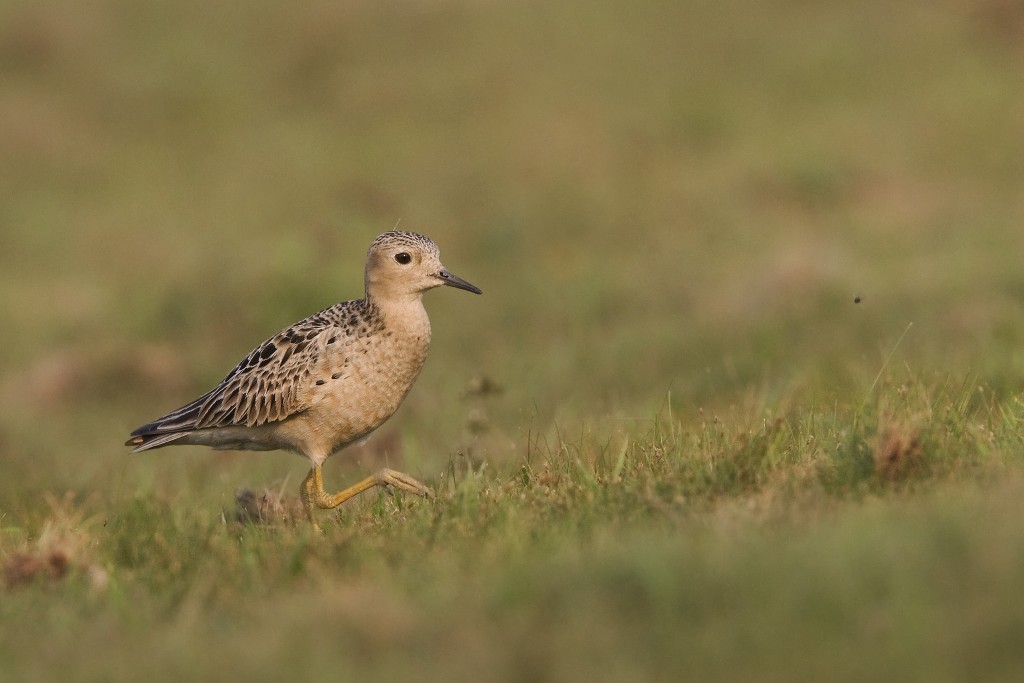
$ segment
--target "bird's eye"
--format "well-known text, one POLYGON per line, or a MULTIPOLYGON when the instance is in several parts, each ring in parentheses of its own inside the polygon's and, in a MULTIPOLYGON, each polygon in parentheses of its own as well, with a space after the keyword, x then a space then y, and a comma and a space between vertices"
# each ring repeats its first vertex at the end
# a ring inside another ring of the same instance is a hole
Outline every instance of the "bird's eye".
POLYGON ((409 264, 412 260, 410 254, 406 252, 400 252, 394 256, 395 261, 403 265, 409 264))

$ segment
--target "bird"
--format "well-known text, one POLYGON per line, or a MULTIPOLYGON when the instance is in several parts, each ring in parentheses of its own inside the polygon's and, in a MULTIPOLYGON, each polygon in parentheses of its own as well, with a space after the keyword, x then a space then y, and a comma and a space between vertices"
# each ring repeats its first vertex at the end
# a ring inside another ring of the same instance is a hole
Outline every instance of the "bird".
POLYGON ((300 496, 308 521, 319 531, 314 509, 332 509, 374 486, 390 487, 430 498, 430 488, 408 475, 386 467, 333 495, 324 490, 322 467, 327 458, 351 444, 365 440, 396 411, 410 391, 425 362, 431 338, 430 322, 421 298, 426 291, 445 285, 480 295, 482 290, 448 271, 441 263, 439 247, 429 237, 413 232, 393 230, 379 235, 368 248, 364 274, 364 298, 338 303, 291 325, 254 348, 210 391, 183 406, 133 430, 125 444, 135 453, 172 445, 202 445, 217 449, 246 450, 286 450, 307 457, 312 467, 300 485, 300 496))

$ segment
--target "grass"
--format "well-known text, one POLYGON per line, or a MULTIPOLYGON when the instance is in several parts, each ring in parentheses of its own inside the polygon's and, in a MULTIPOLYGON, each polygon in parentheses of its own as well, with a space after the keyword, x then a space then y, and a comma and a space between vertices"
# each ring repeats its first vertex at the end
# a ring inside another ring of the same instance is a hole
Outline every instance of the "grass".
POLYGON ((376 679, 493 680, 1017 680, 1021 669, 1024 458, 1024 281, 1020 275, 1024 94, 1019 75, 1024 14, 1003 1, 930 3, 633 3, 370 3, 223 6, 85 0, 75 4, 8 1, 0 9, 0 306, 6 323, 0 367, 0 661, 5 680, 164 680, 333 676, 376 679), (480 299, 445 291, 427 295, 435 334, 429 363, 404 407, 371 441, 326 466, 329 488, 389 463, 435 485, 435 501, 371 493, 322 518, 322 538, 293 519, 303 463, 291 455, 215 453, 186 448, 130 457, 120 445, 131 428, 205 391, 258 340, 317 309, 359 294, 365 245, 394 224, 434 236, 450 269, 485 289, 480 299))
MULTIPOLYGON (((614 446, 589 434, 534 447, 520 468, 494 475, 453 464, 434 503, 379 496, 343 510, 321 539, 285 514, 268 525, 243 524, 173 500, 139 497, 115 502, 52 500, 38 539, 16 542, 24 530, 8 528, 7 593, 2 610, 6 622, 21 625, 5 637, 10 653, 23 652, 44 637, 60 655, 53 659, 16 658, 10 670, 27 679, 74 665, 85 680, 113 676, 268 678, 285 669, 304 677, 331 675, 469 680, 491 667, 504 679, 592 676, 603 679, 667 678, 684 669, 704 679, 790 679, 797 676, 858 680, 866 676, 1011 679, 1021 664, 1016 641, 1024 615, 1012 597, 1021 589, 1024 538, 1017 523, 1024 480, 1016 459, 1020 437, 971 392, 922 390, 943 403, 936 416, 909 421, 936 406, 914 405, 857 416, 795 413, 751 427, 722 418, 687 427, 667 414, 614 446), (32 576, 11 576, 12 557, 42 557, 44 568, 32 576), (66 554, 67 573, 56 578, 48 568, 52 552, 66 554), (918 447, 893 448, 887 434, 902 429, 902 443, 918 447), (116 643, 116 657, 92 656, 116 643)), ((1009 419, 1020 421, 1024 411, 1018 400, 1009 419)))

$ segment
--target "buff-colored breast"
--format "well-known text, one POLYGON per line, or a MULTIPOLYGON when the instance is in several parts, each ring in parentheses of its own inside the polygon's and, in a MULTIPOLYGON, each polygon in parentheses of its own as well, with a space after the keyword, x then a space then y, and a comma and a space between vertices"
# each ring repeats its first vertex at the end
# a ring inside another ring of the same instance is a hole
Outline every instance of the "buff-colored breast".
POLYGON ((370 334, 349 336, 325 350, 321 361, 299 390, 307 409, 279 423, 268 426, 290 449, 320 461, 352 442, 361 439, 384 423, 398 408, 411 389, 425 362, 430 342, 430 324, 421 302, 403 309, 382 311, 383 327, 370 334))

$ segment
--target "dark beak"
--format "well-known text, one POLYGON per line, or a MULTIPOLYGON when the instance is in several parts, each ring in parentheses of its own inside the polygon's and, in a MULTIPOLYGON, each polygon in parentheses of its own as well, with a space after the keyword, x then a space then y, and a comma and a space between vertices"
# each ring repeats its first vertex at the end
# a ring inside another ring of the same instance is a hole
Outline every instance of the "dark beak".
POLYGON ((477 287, 443 269, 437 273, 437 277, 441 280, 443 284, 449 286, 468 291, 479 295, 483 292, 477 287))

